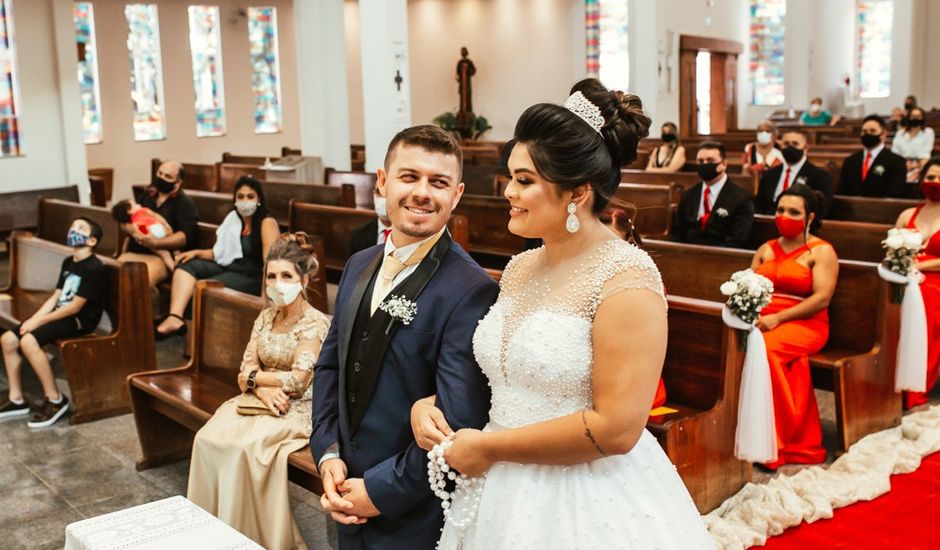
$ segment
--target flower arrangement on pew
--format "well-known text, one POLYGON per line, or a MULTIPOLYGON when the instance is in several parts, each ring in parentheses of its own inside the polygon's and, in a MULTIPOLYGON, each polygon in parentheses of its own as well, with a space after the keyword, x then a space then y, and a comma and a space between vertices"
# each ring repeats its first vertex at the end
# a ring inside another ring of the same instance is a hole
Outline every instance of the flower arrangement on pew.
POLYGON ((891 284, 893 302, 901 304, 900 322, 895 387, 895 391, 925 391, 927 367, 927 324, 925 307, 920 287, 922 276, 914 265, 916 255, 924 244, 923 236, 919 231, 903 228, 891 228, 882 244, 886 251, 885 259, 878 267, 879 276, 891 284))
POLYGON ((740 341, 744 343, 742 350, 746 351, 741 379, 735 440, 735 456, 742 460, 760 463, 775 461, 777 457, 777 443, 769 363, 763 333, 754 326, 761 310, 770 303, 774 288, 770 280, 748 268, 733 274, 730 280, 721 285, 720 292, 729 298, 721 313, 725 324, 744 333, 740 341))

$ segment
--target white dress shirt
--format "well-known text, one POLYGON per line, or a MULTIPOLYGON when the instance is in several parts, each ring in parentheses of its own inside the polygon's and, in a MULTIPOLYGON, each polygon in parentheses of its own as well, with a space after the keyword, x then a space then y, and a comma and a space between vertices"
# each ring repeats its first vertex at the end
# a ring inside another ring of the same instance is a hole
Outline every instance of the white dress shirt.
POLYGON ((779 196, 783 191, 783 186, 786 175, 787 169, 790 168, 790 176, 789 185, 792 186, 795 182, 797 175, 805 164, 807 160, 805 153, 799 162, 791 166, 792 165, 783 164, 781 174, 775 190, 773 199, 775 203, 779 196))
POLYGON ((716 200, 728 178, 726 173, 723 173, 721 178, 715 183, 709 186, 703 182, 702 192, 700 196, 700 202, 698 212, 696 219, 699 220, 704 216, 705 210, 704 200, 705 190, 708 187, 710 196, 709 204, 710 210, 713 211, 716 200))
POLYGON ((885 147, 883 142, 876 147, 871 149, 867 149, 863 151, 862 162, 862 166, 864 167, 865 158, 870 152, 871 158, 869 169, 871 169, 871 165, 873 165, 875 160, 885 147))
POLYGON ((935 134, 933 128, 927 127, 922 129, 913 137, 906 131, 900 131, 895 134, 892 143, 891 151, 906 159, 930 159, 935 141, 935 134))

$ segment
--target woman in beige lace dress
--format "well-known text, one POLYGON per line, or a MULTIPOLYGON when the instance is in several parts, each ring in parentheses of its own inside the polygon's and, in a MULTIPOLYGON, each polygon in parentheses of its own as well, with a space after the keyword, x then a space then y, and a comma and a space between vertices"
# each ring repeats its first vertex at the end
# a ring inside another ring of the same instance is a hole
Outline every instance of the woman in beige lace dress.
POLYGON ((272 414, 240 415, 237 411, 237 397, 225 402, 194 438, 187 498, 270 550, 306 548, 291 511, 288 491, 287 462, 289 454, 307 446, 311 428, 311 387, 313 368, 329 326, 329 317, 312 307, 304 298, 303 289, 318 266, 304 233, 283 235, 270 249, 265 268, 266 293, 276 305, 263 310, 255 322, 237 379, 242 392, 253 392, 272 414))

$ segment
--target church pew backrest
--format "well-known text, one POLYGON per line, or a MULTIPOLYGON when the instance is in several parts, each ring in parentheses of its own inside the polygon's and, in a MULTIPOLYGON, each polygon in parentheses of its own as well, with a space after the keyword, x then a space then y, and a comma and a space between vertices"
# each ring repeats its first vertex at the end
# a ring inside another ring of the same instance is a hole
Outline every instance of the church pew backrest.
POLYGON ((187 189, 185 194, 195 203, 198 213, 198 220, 209 224, 220 225, 224 219, 230 212, 234 210, 234 203, 232 193, 213 192, 187 189))
POLYGON ((289 220, 290 200, 324 205, 356 208, 356 193, 355 188, 352 184, 330 185, 324 185, 301 183, 291 183, 263 181, 263 188, 269 211, 277 220, 282 227, 287 227, 289 220))
POLYGON ((92 179, 99 180, 92 185, 92 204, 99 206, 106 206, 112 197, 113 190, 114 168, 92 168, 88 170, 90 184, 92 179))
POLYGON ((661 185, 620 183, 616 195, 616 199, 628 203, 627 209, 633 218, 634 225, 644 238, 667 238, 672 221, 673 209, 672 200, 677 191, 674 185, 665 186, 661 185), (635 209, 635 213, 628 207, 632 205, 635 209))
POLYGON ((921 202, 910 199, 878 198, 849 196, 836 195, 826 217, 831 220, 837 220, 854 221, 894 225, 901 212, 909 208, 915 207, 921 202))
MULTIPOLYGON (((189 190, 219 191, 219 182, 218 163, 212 164, 203 164, 182 162, 182 165, 185 172, 185 180, 183 184, 184 189, 189 190)), ((151 161, 151 180, 155 177, 156 172, 163 160, 154 157, 151 161)))
POLYGON ((376 183, 376 173, 360 171, 338 171, 327 167, 324 179, 326 185, 337 186, 345 184, 353 185, 355 189, 356 199, 356 207, 361 208, 369 209, 373 208, 373 193, 376 183))
POLYGON ((270 157, 246 155, 238 155, 226 152, 224 152, 222 156, 222 163, 247 164, 259 166, 264 165, 268 161, 274 162, 274 161, 279 160, 278 157, 270 157))
POLYGON ((218 169, 219 179, 217 191, 224 193, 232 193, 239 178, 243 176, 250 176, 261 181, 265 179, 266 173, 258 164, 236 163, 227 163, 223 162, 218 164, 218 169))
POLYGON ((495 162, 491 163, 471 164, 465 162, 463 169, 463 182, 465 186, 464 194, 483 195, 492 195, 493 183, 497 176, 509 176, 508 169, 504 166, 495 162))
POLYGON ((32 230, 38 226, 38 209, 40 198, 54 198, 78 203, 79 199, 78 185, 71 186, 0 193, 0 238, 15 230, 32 230))
MULTIPOLYGON (((884 259, 884 253, 881 243, 892 225, 862 222, 835 220, 824 220, 818 236, 827 241, 832 245, 840 259, 879 263, 884 259)), ((747 247, 754 251, 769 240, 780 237, 773 216, 759 214, 755 216, 751 234, 747 247)))
POLYGON ((44 198, 40 200, 39 209, 39 220, 36 235, 40 238, 61 244, 65 242, 66 236, 72 221, 79 216, 88 218, 101 226, 103 234, 96 249, 98 255, 110 257, 116 257, 120 253, 123 243, 123 234, 119 225, 112 217, 109 209, 99 206, 87 206, 74 202, 64 201, 57 199, 44 198))
MULTIPOLYGON (((675 184, 677 193, 674 197, 674 203, 678 203, 682 192, 702 181, 697 174, 693 172, 659 173, 640 170, 621 169, 621 183, 629 183, 659 185, 670 185, 675 184)), ((732 173, 728 175, 730 182, 752 194, 755 192, 753 176, 736 173, 732 173)))
POLYGON ((523 238, 509 232, 508 228, 509 218, 509 205, 505 198, 501 197, 474 195, 465 193, 453 213, 465 216, 469 221, 469 245, 471 253, 498 256, 506 259, 523 250, 525 242, 523 238))

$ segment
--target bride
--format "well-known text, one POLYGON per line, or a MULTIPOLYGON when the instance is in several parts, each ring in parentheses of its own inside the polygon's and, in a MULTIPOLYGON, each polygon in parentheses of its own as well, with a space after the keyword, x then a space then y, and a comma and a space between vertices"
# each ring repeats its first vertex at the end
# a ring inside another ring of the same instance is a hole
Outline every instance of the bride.
POLYGON ((665 356, 667 336, 666 304, 660 275, 649 255, 610 232, 597 218, 619 186, 619 167, 635 160, 638 140, 646 135, 650 122, 638 97, 608 90, 594 78, 576 83, 564 107, 538 103, 525 111, 516 125, 509 163, 512 179, 504 193, 511 206, 510 232, 527 238, 542 238, 545 246, 514 256, 502 276, 500 297, 477 327, 473 341, 474 353, 492 388, 491 420, 483 431, 464 429, 453 434, 431 396, 414 404, 411 417, 417 443, 427 450, 449 437, 454 440, 444 453, 449 466, 469 476, 486 476, 480 494, 456 496, 439 542, 439 548, 487 549, 510 548, 567 549, 653 548, 709 549, 714 546, 676 470, 645 426, 665 356))

